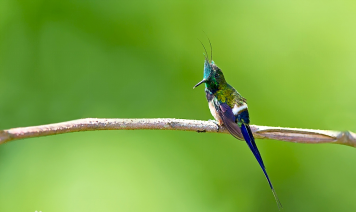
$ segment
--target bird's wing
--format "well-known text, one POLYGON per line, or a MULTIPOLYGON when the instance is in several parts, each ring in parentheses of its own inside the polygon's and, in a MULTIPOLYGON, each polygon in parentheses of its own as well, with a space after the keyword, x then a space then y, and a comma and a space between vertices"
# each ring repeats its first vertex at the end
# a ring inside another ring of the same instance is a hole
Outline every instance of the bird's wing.
MULTIPOLYGON (((260 165, 264 170, 265 167, 263 161, 256 144, 252 133, 250 128, 248 124, 242 124, 240 128, 236 122, 236 118, 232 111, 232 110, 228 104, 224 103, 219 103, 219 108, 218 110, 219 114, 223 121, 225 126, 230 133, 236 138, 240 140, 245 139, 246 142, 250 149, 253 153, 260 165)), ((243 113, 247 111, 242 112, 245 116, 247 116, 244 120, 249 120, 248 118, 248 114, 243 113)))
POLYGON ((236 138, 240 140, 243 140, 243 135, 241 132, 241 130, 235 121, 236 120, 231 108, 225 103, 219 103, 215 104, 217 110, 219 114, 219 115, 223 121, 224 126, 225 126, 230 133, 231 134, 236 138))

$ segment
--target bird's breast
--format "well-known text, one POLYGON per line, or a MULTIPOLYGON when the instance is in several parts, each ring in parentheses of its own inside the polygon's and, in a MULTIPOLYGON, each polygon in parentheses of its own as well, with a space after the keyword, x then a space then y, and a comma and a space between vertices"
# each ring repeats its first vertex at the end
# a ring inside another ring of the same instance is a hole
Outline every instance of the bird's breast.
POLYGON ((212 115, 219 124, 220 125, 224 124, 223 123, 223 122, 220 116, 219 115, 218 111, 217 111, 213 102, 213 100, 212 100, 208 102, 209 104, 209 108, 212 115))
POLYGON ((219 124, 220 125, 224 124, 223 123, 223 121, 219 115, 219 114, 215 107, 214 100, 214 96, 209 90, 205 90, 206 94, 206 96, 209 106, 210 111, 212 115, 219 124))

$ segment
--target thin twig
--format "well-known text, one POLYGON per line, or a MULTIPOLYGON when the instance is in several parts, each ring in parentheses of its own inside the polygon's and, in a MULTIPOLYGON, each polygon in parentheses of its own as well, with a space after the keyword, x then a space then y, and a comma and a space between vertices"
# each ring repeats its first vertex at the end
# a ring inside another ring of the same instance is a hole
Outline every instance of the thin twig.
MULTIPOLYGON (((222 126, 218 128, 216 123, 209 121, 178 119, 109 119, 87 118, 86 119, 82 119, 65 122, 31 127, 21 127, 0 131, 0 144, 19 139, 44 136, 74 132, 100 130, 142 130, 146 129, 153 130, 176 130, 202 132, 228 133, 226 129, 222 126)), ((349 146, 356 147, 356 134, 349 131, 342 132, 338 131, 320 130, 289 128, 251 125, 252 132, 256 138, 263 139, 273 139, 283 141, 314 144, 321 143, 331 143, 348 145, 349 146)))

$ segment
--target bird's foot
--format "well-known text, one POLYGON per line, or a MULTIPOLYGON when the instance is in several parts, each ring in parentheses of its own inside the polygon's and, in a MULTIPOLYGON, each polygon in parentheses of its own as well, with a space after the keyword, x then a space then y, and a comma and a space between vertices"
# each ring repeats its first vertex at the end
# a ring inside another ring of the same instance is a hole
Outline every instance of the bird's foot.
POLYGON ((216 124, 217 128, 217 132, 219 132, 220 128, 220 127, 219 123, 215 120, 208 119, 210 120, 207 121, 214 122, 212 123, 216 124))

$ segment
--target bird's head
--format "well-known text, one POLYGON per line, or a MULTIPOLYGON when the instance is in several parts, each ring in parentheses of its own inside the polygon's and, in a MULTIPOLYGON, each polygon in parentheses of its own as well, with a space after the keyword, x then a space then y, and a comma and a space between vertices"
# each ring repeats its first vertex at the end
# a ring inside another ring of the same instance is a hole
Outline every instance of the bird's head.
POLYGON ((210 64, 207 59, 205 59, 204 66, 204 76, 202 81, 201 81, 192 88, 194 88, 202 84, 203 83, 205 83, 207 88, 210 89, 215 90, 219 88, 219 86, 220 86, 226 83, 225 79, 221 70, 212 60, 210 64))

